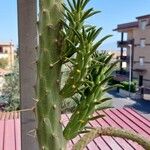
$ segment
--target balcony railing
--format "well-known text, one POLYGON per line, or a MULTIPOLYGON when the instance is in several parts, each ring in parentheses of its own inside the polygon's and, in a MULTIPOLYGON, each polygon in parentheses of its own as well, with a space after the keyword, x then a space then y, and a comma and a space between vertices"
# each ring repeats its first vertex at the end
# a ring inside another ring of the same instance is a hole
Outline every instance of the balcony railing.
POLYGON ((129 40, 125 41, 118 41, 117 44, 118 47, 128 47, 129 44, 133 44, 133 40, 129 40))
POLYGON ((116 75, 122 75, 128 77, 129 75, 129 71, 123 70, 117 70, 116 73, 116 75))
POLYGON ((120 60, 128 62, 129 60, 129 56, 124 56, 120 57, 120 60))

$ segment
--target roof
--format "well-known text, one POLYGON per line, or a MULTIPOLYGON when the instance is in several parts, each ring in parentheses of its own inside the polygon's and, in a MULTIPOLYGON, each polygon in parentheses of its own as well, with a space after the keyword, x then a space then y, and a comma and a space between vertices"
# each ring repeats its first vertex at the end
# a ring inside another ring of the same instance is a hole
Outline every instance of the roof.
MULTIPOLYGON (((135 22, 131 22, 117 25, 117 28, 112 31, 115 31, 124 30, 128 29, 137 28, 139 23, 138 21, 133 21, 135 22)), ((135 18, 139 20, 140 19, 150 18, 150 14, 146 14, 148 15, 139 16, 135 18)), ((148 27, 150 24, 147 24, 148 27)))
POLYGON ((136 17, 136 19, 141 19, 150 18, 150 14, 145 15, 136 17))
POLYGON ((138 27, 138 21, 134 21, 136 22, 132 22, 121 24, 119 24, 116 29, 112 30, 115 31, 116 31, 124 29, 128 29, 138 27))
POLYGON ((15 45, 11 42, 0 42, 0 46, 11 46, 9 45, 13 46, 15 45))
MULTIPOLYGON (((107 127, 112 127, 124 129, 134 132, 138 133, 146 138, 150 139, 150 121, 139 114, 134 110, 129 108, 123 108, 117 109, 111 108, 113 109, 108 109, 101 111, 97 111, 94 115, 103 114, 106 116, 89 122, 88 126, 95 127, 102 127, 100 126, 107 127)), ((20 120, 20 116, 18 112, 0 112, 0 150, 21 150, 21 136, 20 127, 21 129, 20 120)), ((103 136, 102 136, 95 139, 87 145, 86 150, 144 150, 141 146, 134 142, 130 140, 113 137, 103 136)), ((67 146, 67 150, 73 149, 72 148, 73 144, 74 144, 80 139, 82 135, 78 135, 75 139, 69 141, 67 146)), ((63 114, 62 117, 62 121, 64 127, 68 122, 71 115, 72 114, 63 114)))

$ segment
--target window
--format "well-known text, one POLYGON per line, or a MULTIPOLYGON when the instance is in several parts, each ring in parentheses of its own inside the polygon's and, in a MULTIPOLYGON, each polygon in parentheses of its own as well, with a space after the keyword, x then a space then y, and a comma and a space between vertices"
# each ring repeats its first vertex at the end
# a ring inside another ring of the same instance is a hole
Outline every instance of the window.
POLYGON ((139 57, 139 61, 141 67, 142 66, 144 65, 144 57, 139 57))
POLYGON ((147 22, 148 21, 145 20, 141 21, 141 29, 144 30, 145 30, 147 23, 147 22))
POLYGON ((4 52, 3 51, 3 47, 0 46, 0 53, 4 52))
POLYGON ((140 39, 140 47, 143 48, 145 47, 145 39, 140 39))
POLYGON ((122 62, 122 68, 127 68, 127 62, 122 62))

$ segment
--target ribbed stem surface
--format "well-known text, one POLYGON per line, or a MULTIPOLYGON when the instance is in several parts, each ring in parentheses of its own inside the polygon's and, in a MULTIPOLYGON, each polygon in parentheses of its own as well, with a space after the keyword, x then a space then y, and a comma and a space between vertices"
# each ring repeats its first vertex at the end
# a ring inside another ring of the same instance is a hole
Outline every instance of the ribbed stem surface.
POLYGON ((60 0, 40 0, 40 13, 38 25, 39 37, 38 59, 37 64, 37 85, 36 89, 37 101, 36 109, 37 125, 37 136, 39 144, 40 149, 43 150, 61 150, 65 149, 64 137, 63 136, 62 129, 60 121, 61 113, 61 102, 59 94, 60 87, 59 86, 61 65, 61 61, 58 62, 60 63, 54 63, 59 60, 60 56, 61 48, 61 40, 59 30, 60 32, 61 28, 60 20, 62 16, 62 4, 61 6, 62 1, 60 0))

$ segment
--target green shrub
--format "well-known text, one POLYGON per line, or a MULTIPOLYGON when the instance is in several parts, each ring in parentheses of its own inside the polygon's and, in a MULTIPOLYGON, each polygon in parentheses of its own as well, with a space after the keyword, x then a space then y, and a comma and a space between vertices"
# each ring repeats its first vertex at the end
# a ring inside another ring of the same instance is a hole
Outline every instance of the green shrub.
MULTIPOLYGON (((132 81, 130 87, 130 92, 136 93, 134 92, 136 92, 137 82, 136 81, 132 81)), ((129 82, 128 81, 125 81, 121 82, 122 87, 121 88, 121 89, 129 91, 129 82)))
POLYGON ((6 58, 0 58, 0 68, 1 68, 5 69, 8 64, 8 62, 6 58))
POLYGON ((6 111, 14 111, 19 109, 20 105, 20 101, 19 86, 19 67, 18 60, 16 60, 15 65, 12 71, 12 73, 6 76, 5 77, 5 84, 3 86, 2 93, 3 97, 3 101, 7 102, 8 103, 7 106, 3 109, 6 111))

